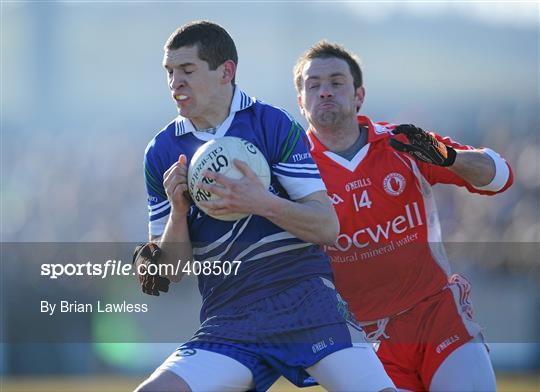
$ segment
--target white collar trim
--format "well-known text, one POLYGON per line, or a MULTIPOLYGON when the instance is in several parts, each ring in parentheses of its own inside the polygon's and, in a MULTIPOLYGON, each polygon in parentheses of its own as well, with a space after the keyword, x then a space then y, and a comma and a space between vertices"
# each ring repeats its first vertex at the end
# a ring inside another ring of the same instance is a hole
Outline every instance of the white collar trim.
POLYGON ((351 172, 354 172, 358 166, 363 160, 367 154, 369 149, 370 144, 368 143, 362 147, 350 161, 335 153, 330 151, 324 151, 324 154, 330 159, 341 166, 342 166, 351 172))

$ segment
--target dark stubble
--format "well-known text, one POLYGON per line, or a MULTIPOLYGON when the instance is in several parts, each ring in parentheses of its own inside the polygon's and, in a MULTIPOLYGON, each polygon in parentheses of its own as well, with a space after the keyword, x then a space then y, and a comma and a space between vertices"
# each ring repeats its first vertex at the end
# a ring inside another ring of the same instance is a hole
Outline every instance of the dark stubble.
POLYGON ((315 124, 320 127, 328 128, 329 127, 333 128, 342 126, 347 120, 347 113, 344 112, 343 107, 338 105, 332 110, 327 110, 317 114, 315 118, 315 124))

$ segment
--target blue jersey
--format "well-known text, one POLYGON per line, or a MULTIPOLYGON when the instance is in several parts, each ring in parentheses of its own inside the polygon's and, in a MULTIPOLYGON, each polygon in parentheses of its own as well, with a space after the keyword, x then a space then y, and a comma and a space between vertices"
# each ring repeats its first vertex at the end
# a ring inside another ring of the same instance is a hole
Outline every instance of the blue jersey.
MULTIPOLYGON (((211 218, 193 204, 188 213, 189 232, 195 260, 241 261, 237 274, 219 275, 198 275, 199 289, 203 298, 200 322, 226 307, 250 303, 278 292, 302 280, 312 276, 333 277, 328 258, 317 245, 304 242, 261 216, 252 215, 237 221, 223 221, 211 218)), ((301 126, 284 111, 249 97, 236 86, 232 101, 230 114, 214 134, 196 131, 190 121, 179 116, 154 137, 146 149, 144 167, 149 209, 149 230, 151 235, 162 235, 170 210, 170 206, 163 187, 163 174, 178 158, 180 154, 185 154, 189 161, 199 147, 207 141, 224 136, 236 136, 249 141, 258 147, 271 167, 271 191, 283 198, 297 200, 314 192, 326 189, 309 151, 307 138, 301 126)))

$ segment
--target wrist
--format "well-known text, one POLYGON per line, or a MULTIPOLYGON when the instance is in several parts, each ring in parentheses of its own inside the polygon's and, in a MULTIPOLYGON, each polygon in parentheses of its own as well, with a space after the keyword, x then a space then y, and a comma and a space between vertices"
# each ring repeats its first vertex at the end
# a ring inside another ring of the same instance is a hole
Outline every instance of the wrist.
POLYGON ((447 156, 444 162, 443 161, 443 166, 450 167, 455 163, 457 157, 457 153, 455 149, 450 146, 446 146, 447 156))
POLYGON ((172 223, 178 223, 187 222, 187 211, 184 212, 182 211, 177 210, 173 207, 170 212, 169 219, 172 223))
POLYGON ((268 219, 271 220, 277 217, 283 208, 281 204, 282 199, 278 196, 268 191, 268 197, 264 200, 259 203, 261 207, 261 213, 256 214, 268 219))

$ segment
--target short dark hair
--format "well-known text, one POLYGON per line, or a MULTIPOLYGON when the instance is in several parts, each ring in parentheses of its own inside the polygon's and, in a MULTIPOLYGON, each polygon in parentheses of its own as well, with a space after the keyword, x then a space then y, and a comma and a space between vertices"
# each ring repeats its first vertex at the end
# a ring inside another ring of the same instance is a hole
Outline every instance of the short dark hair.
POLYGON ((165 50, 173 50, 188 46, 189 47, 197 45, 198 49, 198 55, 201 60, 206 61, 209 65, 210 70, 214 70, 226 61, 231 60, 238 65, 238 57, 236 47, 232 38, 224 28, 212 22, 204 20, 190 22, 176 29, 167 40, 164 47, 165 50))
POLYGON ((363 77, 359 57, 353 53, 349 51, 343 46, 336 43, 332 43, 322 39, 306 51, 298 60, 294 68, 294 80, 297 91, 300 92, 302 87, 302 72, 306 63, 311 60, 317 58, 338 58, 347 62, 353 79, 354 88, 357 89, 363 85, 363 77))

